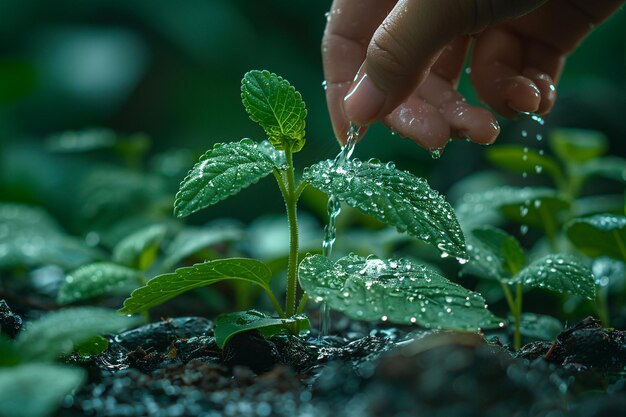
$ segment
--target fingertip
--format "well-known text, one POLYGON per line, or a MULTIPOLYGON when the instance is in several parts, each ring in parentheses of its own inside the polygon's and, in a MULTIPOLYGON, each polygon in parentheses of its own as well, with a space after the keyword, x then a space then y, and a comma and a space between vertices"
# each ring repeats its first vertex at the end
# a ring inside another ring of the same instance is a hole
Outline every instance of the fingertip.
POLYGON ((556 102, 557 94, 555 84, 551 76, 546 73, 533 68, 528 68, 524 70, 524 76, 530 78, 538 88, 541 94, 541 98, 539 106, 535 113, 542 115, 548 114, 556 102))
POLYGON ((541 92, 535 83, 530 78, 518 75, 504 79, 500 83, 500 97, 510 109, 517 113, 527 112, 534 113, 538 111, 541 101, 541 92))
POLYGON ((435 107, 428 104, 413 96, 409 98, 406 102, 400 105, 384 118, 384 123, 390 128, 401 136, 410 139, 423 148, 430 151, 444 148, 450 138, 450 126, 435 107))

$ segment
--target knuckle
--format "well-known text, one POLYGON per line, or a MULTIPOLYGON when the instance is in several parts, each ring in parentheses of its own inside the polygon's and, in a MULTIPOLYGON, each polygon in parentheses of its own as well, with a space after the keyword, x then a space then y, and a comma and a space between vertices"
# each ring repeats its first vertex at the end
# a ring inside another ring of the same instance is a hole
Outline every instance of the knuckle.
POLYGON ((403 78, 409 75, 411 66, 411 53, 406 41, 405 41, 397 35, 393 27, 388 24, 383 23, 373 37, 371 42, 368 47, 367 53, 368 61, 375 66, 375 70, 385 74, 386 78, 403 78))

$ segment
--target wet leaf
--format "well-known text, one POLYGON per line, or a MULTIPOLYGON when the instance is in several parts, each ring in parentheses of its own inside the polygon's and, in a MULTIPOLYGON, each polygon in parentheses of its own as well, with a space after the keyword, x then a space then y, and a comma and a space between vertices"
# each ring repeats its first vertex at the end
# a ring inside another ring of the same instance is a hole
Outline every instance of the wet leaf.
POLYGON ((451 282, 428 267, 406 260, 384 260, 350 255, 340 259, 334 264, 324 256, 314 255, 306 258, 301 262, 299 269, 300 284, 313 300, 318 302, 325 301, 330 307, 358 320, 375 321, 381 320, 399 324, 416 324, 429 328, 439 328, 469 330, 475 330, 479 328, 498 327, 499 322, 486 308, 485 301, 480 295, 451 282))
POLYGON ((277 75, 268 71, 253 70, 245 74, 242 80, 241 95, 243 104, 250 118, 264 129, 270 141, 275 148, 280 150, 291 149, 293 153, 301 150, 305 142, 305 120, 307 112, 303 98, 288 81, 277 75))
POLYGON ((74 351, 78 353, 81 356, 95 356, 100 354, 104 352, 109 346, 108 340, 101 336, 97 335, 78 343, 74 347, 74 351))
POLYGON ((93 336, 100 334, 118 331, 138 325, 139 319, 123 316, 111 310, 93 307, 76 307, 49 313, 40 319, 29 323, 16 339, 16 348, 25 360, 38 361, 50 361, 73 350, 75 345, 80 343, 93 336))
POLYGON ((611 213, 616 214, 624 212, 624 196, 621 194, 615 194, 611 195, 595 195, 578 198, 572 206, 575 212, 575 215, 579 217, 595 214, 604 213, 611 213))
POLYGON ((522 249, 517 239, 502 230, 489 226, 474 229, 468 237, 468 243, 467 247, 470 258, 470 266, 485 277, 498 280, 505 280, 518 272, 523 266, 525 261, 525 257, 522 249))
POLYGON ((217 345, 222 349, 232 337, 239 333, 252 330, 258 330, 265 338, 269 338, 274 335, 280 333, 293 331, 297 334, 310 328, 310 324, 308 318, 304 315, 299 315, 288 318, 275 318, 255 310, 246 311, 224 314, 220 315, 216 320, 215 327, 215 336, 217 345))
POLYGON ((521 315, 520 332, 523 336, 536 340, 541 340, 550 341, 555 340, 558 335, 564 330, 564 326, 559 320, 552 316, 529 313, 524 313, 521 315))
POLYGON ((81 385, 86 378, 85 371, 78 368, 53 364, 33 363, 0 370, 0 417, 44 417, 52 415, 60 406, 65 396, 81 385))
POLYGON ((67 268, 73 268, 96 259, 100 254, 88 247, 81 241, 64 233, 53 218, 41 209, 24 205, 6 203, 0 205, 0 270, 17 267, 32 267, 40 265, 52 264, 67 268))
POLYGON ((620 260, 626 260, 626 217, 621 215, 608 214, 604 213, 582 218, 578 218, 571 221, 565 226, 566 235, 576 248, 584 254, 591 257, 606 256, 620 260))
POLYGON ((386 224, 394 226, 400 231, 436 246, 444 256, 450 255, 462 259, 467 259, 464 237, 453 210, 443 196, 430 188, 426 181, 407 172, 395 169, 391 163, 384 164, 374 161, 362 162, 357 159, 351 159, 342 167, 336 168, 331 160, 324 161, 305 169, 304 179, 317 188, 329 195, 333 195, 350 206, 374 217, 386 224))
POLYGON ((608 149, 608 141, 605 135, 598 131, 579 129, 561 128, 550 131, 549 142, 555 154, 564 161, 568 162, 579 163, 587 161, 596 158, 605 154, 608 149))
POLYGON ((489 160, 495 165, 506 170, 518 173, 526 173, 530 175, 543 174, 547 174, 557 183, 561 181, 563 177, 561 169, 556 161, 550 157, 541 154, 536 149, 515 145, 501 145, 487 149, 486 155, 489 160))
POLYGON ((187 227, 181 231, 167 246, 164 251, 165 257, 160 266, 160 270, 169 270, 183 260, 197 253, 202 250, 223 242, 231 242, 240 240, 244 234, 243 230, 237 226, 225 225, 222 226, 217 225, 205 227, 187 227))
POLYGON ((160 244, 165 237, 168 231, 167 225, 162 224, 155 224, 131 234, 118 243, 113 250, 113 260, 118 263, 142 270, 146 270, 151 265, 155 258, 160 244))
POLYGON ((137 284, 142 275, 139 271, 115 264, 106 262, 85 265, 72 272, 66 276, 58 294, 57 300, 59 304, 65 304, 89 299, 108 294, 117 289, 125 288, 129 283, 137 284))
POLYGON ((592 267, 592 271, 594 275, 596 284, 599 287, 608 287, 612 290, 619 292, 623 291, 626 284, 626 266, 623 261, 619 261, 608 257, 603 256, 593 260, 592 267))
POLYGON ((178 269, 172 273, 160 275, 152 279, 144 286, 133 291, 130 297, 124 301, 124 305, 120 312, 130 314, 147 310, 192 289, 227 280, 237 280, 255 284, 269 292, 269 282, 273 274, 268 266, 258 260, 243 258, 229 258, 209 261, 178 269))
POLYGON ((596 176, 614 180, 621 182, 626 182, 626 159, 614 156, 607 156, 609 157, 598 158, 588 161, 579 167, 579 173, 585 177, 594 177, 596 176))
POLYGON ((109 129, 99 128, 91 128, 79 131, 68 131, 58 134, 53 135, 46 140, 46 147, 49 151, 53 152, 72 153, 85 152, 102 149, 113 148, 117 142, 117 136, 115 132, 109 129))
POLYGON ((469 194, 463 197, 456 210, 457 217, 464 228, 474 228, 492 222, 501 215, 512 221, 542 229, 546 228, 546 221, 555 226, 561 223, 560 213, 569 208, 570 204, 554 190, 549 188, 532 187, 516 188, 507 186, 479 193, 469 194))
POLYGON ((203 155, 181 183, 180 188, 176 196, 174 213, 177 217, 185 217, 201 209, 212 205, 237 193, 271 173, 275 167, 274 162, 266 153, 259 150, 257 143, 249 139, 245 139, 239 142, 223 144, 217 144, 203 155))
POLYGON ((594 299, 595 295, 595 279, 590 269, 584 265, 577 257, 571 255, 559 254, 550 254, 533 262, 509 281, 509 284, 521 283, 526 286, 551 290, 560 293, 568 293, 581 296, 588 299, 594 299))

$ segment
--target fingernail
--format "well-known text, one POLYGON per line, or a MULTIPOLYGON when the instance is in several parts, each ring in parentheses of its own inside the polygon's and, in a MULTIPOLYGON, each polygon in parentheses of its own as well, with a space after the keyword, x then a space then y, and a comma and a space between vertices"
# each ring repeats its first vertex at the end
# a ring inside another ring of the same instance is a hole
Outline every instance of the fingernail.
POLYGON ((373 83, 365 72, 359 75, 353 86, 344 98, 344 111, 348 119, 359 125, 367 125, 377 118, 385 103, 386 97, 384 93, 373 83))

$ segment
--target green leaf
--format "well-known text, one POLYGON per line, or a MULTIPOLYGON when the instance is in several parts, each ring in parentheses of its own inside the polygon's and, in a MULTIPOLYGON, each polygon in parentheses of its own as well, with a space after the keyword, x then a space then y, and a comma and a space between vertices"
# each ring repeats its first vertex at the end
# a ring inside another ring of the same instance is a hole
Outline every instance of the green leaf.
POLYGON ((552 316, 529 313, 524 313, 521 315, 520 332, 523 336, 536 340, 541 340, 550 341, 555 340, 558 335, 564 330, 564 326, 559 320, 552 316))
POLYGON ((595 195, 578 198, 572 206, 577 217, 581 217, 594 214, 607 213, 617 214, 624 212, 624 196, 621 194, 613 194, 609 195, 595 195))
POLYGON ((53 135, 46 140, 46 147, 50 152, 71 153, 86 152, 108 148, 113 148, 117 142, 117 136, 115 132, 109 129, 99 128, 92 128, 79 131, 68 131, 58 134, 53 135))
POLYGON ((608 149, 608 141, 605 135, 600 132, 596 131, 580 129, 562 128, 550 131, 549 142, 555 154, 565 162, 580 163, 596 158, 605 154, 608 149))
POLYGON ((258 330, 265 338, 269 338, 278 333, 289 332, 293 329, 297 333, 310 329, 310 324, 308 318, 304 315, 299 315, 288 318, 275 318, 255 310, 246 311, 224 314, 220 315, 216 320, 215 327, 215 336, 217 345, 222 349, 232 337, 239 333, 252 330, 258 330))
POLYGON ((176 197, 174 213, 179 217, 185 217, 203 208, 213 205, 226 198, 257 182, 262 178, 273 172, 275 166, 273 161, 266 153, 259 150, 258 144, 248 138, 239 142, 223 144, 217 144, 204 154, 182 182, 176 197))
POLYGON ((335 167, 333 161, 323 161, 304 170, 304 179, 317 188, 329 195, 333 195, 350 206, 370 215, 387 224, 394 226, 400 231, 418 238, 437 247, 444 256, 450 255, 460 259, 467 259, 464 237, 451 206, 442 195, 430 188, 426 181, 407 172, 395 169, 392 163, 382 164, 376 161, 361 162, 357 159, 351 159, 341 168, 335 167))
POLYGON ((299 269, 300 284, 313 300, 319 302, 324 301, 332 308, 358 320, 375 321, 381 320, 399 324, 417 324, 429 328, 439 328, 469 330, 500 326, 497 320, 486 308, 485 301, 480 295, 451 282, 428 267, 406 260, 382 260, 371 257, 367 258, 351 255, 340 259, 334 264, 324 256, 314 255, 306 258, 301 262, 299 269))
POLYGON ((16 348, 26 360, 37 361, 50 361, 73 350, 75 345, 93 336, 104 333, 115 332, 137 325, 140 321, 136 318, 125 317, 111 310, 93 307, 80 307, 78 308, 70 308, 50 313, 35 321, 29 323, 16 339, 16 348))
POLYGON ((571 255, 559 254, 550 254, 533 262, 509 281, 509 284, 521 283, 526 286, 551 290, 560 293, 568 293, 581 296, 588 299, 594 299, 595 295, 595 279, 590 269, 581 263, 579 259, 571 255))
POLYGON ((76 344, 74 347, 74 351, 78 353, 81 356, 95 356, 100 354, 104 352, 109 346, 109 341, 100 335, 96 335, 76 344))
POLYGON ((85 372, 81 369, 53 364, 33 363, 0 370, 0 417, 44 417, 52 415, 60 406, 65 396, 81 385, 86 378, 85 372))
POLYGON ((2 366, 12 366, 18 364, 22 359, 19 353, 16 349, 14 345, 14 341, 6 337, 2 334, 0 334, 0 374, 2 371, 2 366))
POLYGON ((291 149, 292 153, 301 150, 305 142, 305 121, 307 110, 301 96, 289 82, 281 77, 266 70, 262 71, 254 70, 245 74, 242 80, 241 95, 243 104, 250 118, 264 129, 269 140, 276 149, 282 150, 291 149))
POLYGON ((170 270, 181 261, 205 249, 222 242, 231 242, 240 240, 244 234, 243 230, 239 227, 230 225, 216 225, 205 227, 187 227, 180 232, 167 246, 164 251, 165 257, 160 266, 160 270, 170 270))
POLYGON ((70 236, 65 235, 54 219, 41 209, 24 205, 6 203, 8 204, 0 204, 0 270, 18 267, 30 267, 49 264, 59 265, 64 268, 74 268, 80 265, 91 261, 100 256, 97 252, 88 247, 81 241, 70 236))
POLYGON ((101 295, 105 295, 110 293, 117 289, 125 288, 129 283, 137 284, 142 275, 137 271, 126 267, 111 263, 101 262, 86 265, 77 269, 66 276, 57 296, 57 300, 59 304, 65 304, 90 299, 101 295))
POLYGON ((268 266, 258 260, 243 258, 231 258, 210 261, 199 263, 189 267, 179 268, 175 272, 161 275, 152 279, 144 286, 133 291, 130 297, 124 301, 124 305, 120 312, 130 314, 147 310, 192 289, 213 284, 224 280, 239 280, 258 285, 269 292, 269 282, 273 274, 268 266))
POLYGON ((516 188, 507 186, 498 188, 480 193, 468 194, 464 197, 457 207, 456 214, 461 224, 466 228, 480 227, 486 223, 491 223, 501 215, 515 222, 539 228, 544 229, 547 221, 554 226, 561 223, 560 213, 569 208, 569 202, 552 189, 535 187, 516 188))
POLYGON ((600 287, 609 287, 609 290, 614 290, 621 293, 626 285, 626 264, 622 261, 615 260, 611 258, 602 256, 593 260, 592 267, 592 271, 596 281, 596 285, 600 287))
POLYGON ((576 248, 584 254, 591 257, 608 256, 615 259, 622 260, 626 260, 626 217, 621 215, 607 214, 606 213, 582 218, 578 218, 571 221, 565 226, 566 235, 576 248))
POLYGON ((614 156, 607 156, 609 157, 598 158, 588 161, 579 167, 579 174, 585 177, 593 177, 597 176, 618 181, 623 183, 626 182, 626 159, 614 156))
POLYGON ((550 157, 544 155, 535 149, 514 145, 501 145, 487 149, 486 156, 493 164, 499 167, 516 173, 539 174, 546 174, 552 177, 556 184, 562 181, 563 175, 561 169, 556 161, 550 157))
POLYGON ((128 236, 118 243, 114 249, 112 258, 116 262, 124 265, 142 270, 146 270, 153 262, 160 244, 165 237, 168 231, 167 225, 162 224, 155 224, 140 230, 128 236))
POLYGON ((487 278, 499 280, 505 280, 518 272, 524 266, 525 258, 522 248, 516 238, 501 230, 490 226, 485 227, 472 230, 468 240, 467 250, 470 256, 470 265, 487 278))

